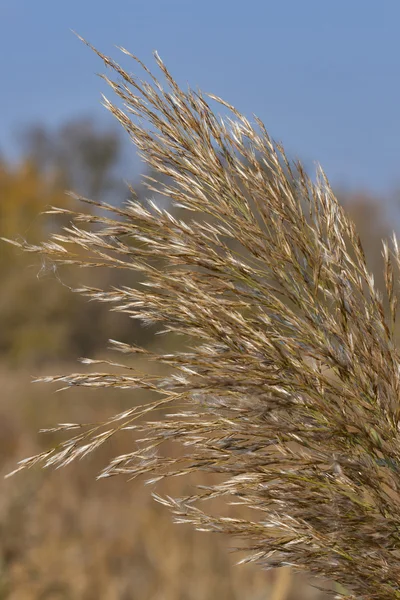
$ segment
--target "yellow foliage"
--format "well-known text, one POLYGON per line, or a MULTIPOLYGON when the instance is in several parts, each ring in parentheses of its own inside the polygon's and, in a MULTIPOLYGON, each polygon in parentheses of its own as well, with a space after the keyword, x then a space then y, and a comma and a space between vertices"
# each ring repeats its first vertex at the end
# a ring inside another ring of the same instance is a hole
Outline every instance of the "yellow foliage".
MULTIPOLYGON (((11 245, 0 242, 0 279, 1 283, 0 306, 0 356, 12 363, 48 361, 83 354, 93 354, 99 346, 103 346, 112 335, 111 328, 123 320, 118 316, 112 318, 106 307, 92 303, 70 292, 70 287, 79 287, 82 273, 72 272, 66 267, 60 274, 50 265, 41 263, 37 256, 17 250, 11 245)), ((39 214, 46 211, 50 206, 73 208, 74 201, 66 195, 61 184, 65 179, 60 172, 41 172, 34 161, 25 160, 13 167, 0 161, 0 237, 19 240, 23 238, 34 244, 49 237, 50 233, 60 229, 67 222, 58 216, 39 214)), ((92 284, 96 285, 107 276, 104 272, 92 273, 92 284)), ((126 318, 123 327, 126 331, 126 318)))
POLYGON ((39 216, 49 205, 56 204, 60 206, 65 205, 68 200, 65 194, 57 183, 57 177, 51 175, 47 176, 40 172, 32 161, 26 160, 12 168, 4 162, 0 163, 0 220, 2 236, 12 238, 18 235, 28 235, 31 240, 38 238, 43 239, 44 228, 47 221, 39 216))

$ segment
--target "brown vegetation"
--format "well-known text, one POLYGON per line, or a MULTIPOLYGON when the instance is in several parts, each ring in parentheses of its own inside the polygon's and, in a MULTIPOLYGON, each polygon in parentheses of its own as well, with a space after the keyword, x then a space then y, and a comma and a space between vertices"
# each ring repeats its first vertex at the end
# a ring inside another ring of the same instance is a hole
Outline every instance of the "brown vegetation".
MULTIPOLYGON (((37 470, 3 481, 0 508, 0 600, 209 600, 215 598, 223 600, 319 600, 324 596, 289 574, 267 574, 249 565, 235 566, 240 556, 230 553, 229 538, 194 531, 189 525, 175 526, 168 510, 152 499, 148 489, 139 482, 128 482, 123 478, 96 480, 96 474, 115 454, 128 452, 132 445, 131 436, 116 437, 114 442, 84 461, 74 463, 64 470, 51 473, 37 470)), ((34 434, 43 425, 79 418, 89 421, 108 417, 111 407, 121 410, 131 405, 130 391, 92 393, 79 391, 75 394, 54 394, 51 389, 30 385, 29 370, 11 371, 3 368, 0 374, 2 397, 0 408, 0 473, 2 477, 13 468, 18 457, 42 451, 52 440, 34 434)), ((191 482, 177 481, 163 484, 163 492, 170 494, 185 494, 191 482)), ((232 516, 240 514, 240 509, 232 507, 229 512, 232 516)), ((201 480, 207 482, 206 475, 201 480)))
POLYGON ((168 90, 145 68, 148 82, 140 82, 107 57, 99 55, 121 80, 107 80, 126 108, 105 102, 131 136, 144 159, 161 178, 148 178, 148 188, 166 196, 189 215, 183 221, 152 202, 131 201, 117 208, 82 198, 91 209, 86 213, 58 207, 49 212, 73 223, 41 244, 15 243, 56 263, 133 274, 135 285, 88 285, 76 291, 164 331, 171 349, 144 349, 129 343, 113 342, 114 348, 129 357, 121 363, 108 359, 83 361, 91 368, 81 373, 44 377, 42 381, 101 390, 129 390, 134 402, 113 416, 81 419, 47 430, 55 440, 61 431, 71 431, 71 437, 21 463, 20 470, 37 465, 63 466, 108 446, 117 454, 102 471, 101 477, 145 475, 161 489, 160 502, 172 508, 178 520, 203 530, 227 533, 238 539, 249 559, 267 568, 291 564, 296 571, 336 580, 359 599, 384 600, 400 597, 399 526, 399 354, 396 343, 397 274, 400 256, 395 239, 391 251, 384 245, 384 300, 369 271, 357 230, 334 196, 322 171, 314 184, 299 165, 290 164, 281 147, 273 143, 259 120, 256 127, 230 106, 213 98, 234 114, 234 122, 218 119, 201 93, 182 92, 157 56, 168 90), (178 476, 184 483, 169 494, 166 481, 178 476), (128 436, 131 443, 121 452, 119 439, 128 436), (103 363, 109 366, 108 372, 90 370, 103 363), (137 285, 137 276, 146 278, 146 286, 137 285))

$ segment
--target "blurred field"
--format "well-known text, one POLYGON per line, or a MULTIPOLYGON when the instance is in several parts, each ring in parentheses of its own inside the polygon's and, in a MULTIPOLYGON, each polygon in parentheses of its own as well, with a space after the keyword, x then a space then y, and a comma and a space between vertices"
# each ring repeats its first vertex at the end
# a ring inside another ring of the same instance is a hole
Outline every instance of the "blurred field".
MULTIPOLYGON (((241 555, 230 553, 230 541, 217 535, 197 532, 186 526, 174 524, 168 510, 154 501, 143 481, 128 482, 118 478, 95 481, 96 474, 111 456, 132 449, 132 440, 127 436, 115 440, 90 458, 60 471, 29 471, 3 481, 0 499, 0 598, 13 600, 54 599, 117 600, 204 600, 208 599, 273 600, 301 600, 323 598, 317 591, 308 589, 297 579, 293 581, 290 572, 272 573, 263 572, 252 565, 234 566, 241 555)), ((15 467, 16 461, 45 447, 51 441, 44 434, 36 435, 40 427, 63 421, 92 421, 100 419, 131 403, 130 394, 73 390, 56 395, 50 386, 30 383, 30 370, 4 370, 0 372, 1 397, 0 412, 0 467, 2 476, 15 467)), ((187 493, 188 480, 175 482, 173 493, 187 493)), ((72 365, 52 366, 51 372, 70 371, 72 365)), ((157 491, 172 492, 170 484, 157 487, 157 491)))

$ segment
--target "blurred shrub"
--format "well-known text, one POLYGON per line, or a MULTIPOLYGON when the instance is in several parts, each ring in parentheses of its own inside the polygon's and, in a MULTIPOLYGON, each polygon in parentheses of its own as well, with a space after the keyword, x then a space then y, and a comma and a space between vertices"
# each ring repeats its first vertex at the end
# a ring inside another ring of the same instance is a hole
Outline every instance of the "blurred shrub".
MULTIPOLYGON (((38 261, 35 256, 23 253, 3 242, 0 247, 0 277, 2 289, 0 296, 0 358, 13 364, 46 362, 95 353, 98 347, 104 347, 111 335, 125 338, 133 333, 145 339, 147 331, 140 333, 138 323, 109 312, 107 308, 71 293, 70 288, 80 287, 82 272, 65 269, 59 274, 53 265, 38 261)), ((113 133, 96 131, 93 124, 79 121, 62 128, 57 139, 52 139, 43 132, 31 132, 26 158, 17 165, 11 165, 4 161, 0 163, 0 235, 12 239, 28 238, 33 244, 48 237, 49 233, 59 231, 69 220, 40 214, 51 206, 74 208, 75 201, 66 195, 64 190, 76 187, 89 196, 92 192, 104 198, 114 187, 112 172, 118 162, 120 151, 118 138, 113 133)), ((98 271, 85 276, 85 283, 95 286, 100 283, 110 286, 122 283, 124 275, 98 271)))

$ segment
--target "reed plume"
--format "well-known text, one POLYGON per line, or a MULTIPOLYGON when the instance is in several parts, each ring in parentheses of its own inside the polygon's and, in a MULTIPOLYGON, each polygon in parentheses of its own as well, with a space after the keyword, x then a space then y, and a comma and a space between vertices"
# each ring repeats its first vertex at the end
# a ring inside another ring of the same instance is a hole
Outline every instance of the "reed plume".
POLYGON ((373 282, 356 229, 336 199, 322 170, 313 182, 300 163, 289 162, 282 147, 273 141, 257 117, 253 123, 218 97, 180 88, 156 53, 162 84, 139 59, 120 49, 145 71, 143 81, 95 50, 115 77, 103 76, 120 100, 103 102, 129 134, 154 176, 146 178, 149 194, 163 194, 179 212, 162 207, 150 197, 144 204, 132 199, 118 208, 81 197, 97 209, 93 213, 51 208, 52 214, 70 215, 72 225, 39 246, 13 242, 56 263, 92 268, 107 267, 141 274, 143 285, 100 289, 82 287, 76 291, 141 321, 159 326, 166 335, 182 336, 185 348, 171 353, 159 353, 116 341, 111 342, 115 351, 166 365, 168 373, 157 375, 136 371, 130 363, 84 359, 88 364, 107 363, 109 371, 50 376, 40 380, 68 386, 103 387, 150 391, 153 399, 99 424, 61 424, 50 431, 70 431, 72 436, 52 449, 20 462, 17 471, 39 464, 59 467, 90 453, 122 431, 133 431, 136 445, 130 454, 116 457, 99 476, 144 475, 151 481, 200 471, 214 474, 213 484, 197 487, 192 495, 177 499, 157 497, 172 509, 178 521, 189 522, 199 529, 236 535, 248 550, 248 559, 268 568, 285 565, 342 583, 356 599, 373 600, 400 598, 399 415, 400 356, 396 344, 397 272, 400 265, 400 253, 395 236, 391 245, 383 244, 386 289, 381 293, 373 282), (213 512, 205 501, 217 497, 246 506, 248 518, 234 519, 213 512), (182 451, 166 453, 164 441, 179 443, 182 451), (215 101, 226 116, 220 118, 210 106, 215 101))

